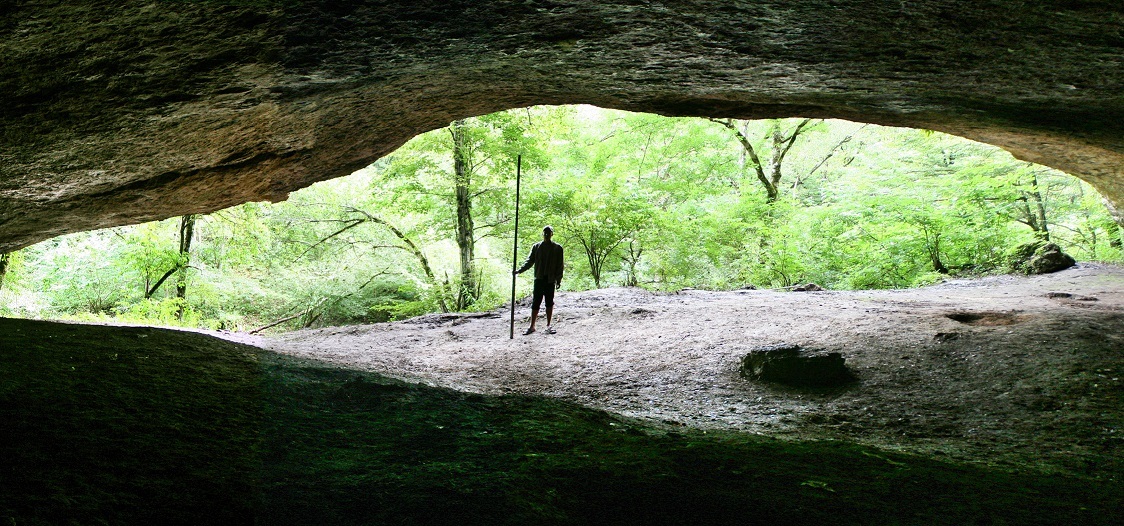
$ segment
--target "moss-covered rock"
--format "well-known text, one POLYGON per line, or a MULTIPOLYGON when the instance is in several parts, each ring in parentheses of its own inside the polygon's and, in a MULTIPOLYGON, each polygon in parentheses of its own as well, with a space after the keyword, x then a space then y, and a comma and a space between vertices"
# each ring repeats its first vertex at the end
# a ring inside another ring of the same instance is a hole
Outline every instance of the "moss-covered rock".
POLYGON ((1071 267, 1076 264, 1076 259, 1064 253, 1058 245, 1041 240, 1036 240, 1021 244, 1012 249, 1008 255, 1008 265, 1012 272, 1034 275, 1054 272, 1071 267))

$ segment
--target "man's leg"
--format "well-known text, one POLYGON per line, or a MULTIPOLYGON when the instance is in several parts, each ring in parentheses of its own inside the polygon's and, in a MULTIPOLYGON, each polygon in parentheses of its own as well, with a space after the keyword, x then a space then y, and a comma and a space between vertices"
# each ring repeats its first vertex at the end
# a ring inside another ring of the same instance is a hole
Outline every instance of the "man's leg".
POLYGON ((540 281, 541 280, 536 280, 534 284, 532 304, 532 314, 529 329, 523 334, 530 334, 534 332, 537 318, 544 296, 540 281))
POLYGON ((548 284, 548 289, 545 291, 544 296, 546 307, 547 333, 552 333, 553 329, 551 328, 552 320, 553 303, 554 295, 554 283, 552 282, 548 284))

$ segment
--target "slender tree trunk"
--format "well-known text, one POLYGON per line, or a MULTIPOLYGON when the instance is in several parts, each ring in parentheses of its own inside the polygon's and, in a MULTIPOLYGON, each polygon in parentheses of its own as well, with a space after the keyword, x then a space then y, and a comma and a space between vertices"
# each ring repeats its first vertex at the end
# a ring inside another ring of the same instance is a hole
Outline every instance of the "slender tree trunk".
MULTIPOLYGON (((400 230, 386 222, 368 215, 376 222, 385 226, 403 242, 406 246, 405 250, 411 253, 418 261, 424 273, 431 284, 437 285, 437 281, 427 258, 417 245, 407 237, 400 230)), ((449 309, 443 297, 438 296, 438 303, 442 312, 449 312, 449 309)))
POLYGON ((600 288, 601 278, 601 262, 594 246, 582 242, 587 254, 587 259, 590 265, 591 276, 592 276, 595 282, 595 288, 600 288))
POLYGON ((779 198, 779 191, 778 187, 783 177, 783 161, 798 137, 810 123, 812 119, 805 119, 795 126, 787 136, 780 130, 780 121, 775 121, 772 133, 773 149, 770 164, 770 174, 766 175, 764 166, 751 142, 743 131, 737 127, 732 119, 709 119, 712 121, 723 125, 733 133, 742 146, 744 152, 753 166, 757 178, 765 189, 767 202, 771 204, 776 202, 779 198))
POLYGON ((472 216, 471 169, 471 153, 467 146, 463 119, 451 123, 450 130, 453 141, 456 210, 457 218, 456 240, 459 248, 460 256, 461 286, 457 296, 457 310, 465 308, 476 299, 477 289, 474 265, 474 226, 472 216))
POLYGON ((583 235, 577 238, 581 244, 587 256, 587 260, 590 266, 591 277, 595 280, 595 288, 600 288, 602 267, 603 260, 600 256, 593 233, 589 233, 589 237, 588 241, 583 235))
POLYGON ((772 189, 770 203, 775 202, 779 195, 778 189, 783 175, 782 167, 784 159, 793 146, 798 137, 803 131, 806 126, 810 124, 811 119, 804 119, 791 130, 790 134, 786 137, 780 128, 780 122, 777 121, 773 130, 772 172, 770 181, 772 189))
POLYGON ((4 253, 0 255, 0 290, 2 290, 5 279, 7 274, 11 259, 11 253, 4 253))
POLYGON ((924 247, 930 259, 933 270, 942 274, 948 274, 949 270, 941 259, 941 249, 940 245, 941 237, 941 232, 939 227, 931 228, 926 222, 921 222, 917 225, 924 240, 924 247))
POLYGON ((770 161, 771 175, 768 187, 768 202, 773 203, 779 198, 779 190, 777 187, 783 175, 783 170, 784 146, 786 139, 781 131, 779 121, 774 121, 772 132, 772 143, 773 141, 772 155, 770 161))
POLYGON ((643 251, 643 249, 636 246, 634 241, 630 240, 628 255, 624 258, 628 266, 628 274, 626 278, 626 286, 634 287, 638 285, 638 278, 637 267, 643 251))
POLYGON ((1036 205, 1035 211, 1040 229, 1040 237, 1046 241, 1050 241, 1050 236, 1047 221, 1044 201, 1041 194, 1038 183, 1037 174, 1031 171, 1032 191, 1033 198, 1036 205))
POLYGON ((932 241, 928 243, 928 249, 933 270, 941 274, 947 274, 950 272, 941 259, 940 240, 940 233, 938 232, 932 236, 932 241))
POLYGON ((181 300, 177 308, 177 317, 182 320, 185 312, 187 285, 187 273, 190 257, 190 250, 193 237, 194 228, 197 216, 193 214, 181 216, 179 253, 180 255, 180 267, 176 285, 176 297, 181 300))
POLYGON ((735 136, 742 146, 744 154, 747 155, 757 178, 766 190, 767 196, 767 200, 770 204, 775 201, 778 194, 775 185, 772 184, 770 178, 766 176, 763 165, 755 149, 744 133, 735 124, 733 120, 729 119, 722 120, 716 119, 709 119, 715 122, 721 124, 730 130, 735 136))
POLYGON ((150 288, 146 289, 145 294, 145 299, 151 298, 159 289, 166 280, 178 271, 180 268, 178 265, 170 269, 154 284, 150 288))
POLYGON ((1050 241, 1050 235, 1048 229, 1046 213, 1044 202, 1039 187, 1036 173, 1031 172, 1031 185, 1029 190, 1020 190, 1022 205, 1022 213, 1026 219, 1023 222, 1031 228, 1036 237, 1045 241, 1050 241))

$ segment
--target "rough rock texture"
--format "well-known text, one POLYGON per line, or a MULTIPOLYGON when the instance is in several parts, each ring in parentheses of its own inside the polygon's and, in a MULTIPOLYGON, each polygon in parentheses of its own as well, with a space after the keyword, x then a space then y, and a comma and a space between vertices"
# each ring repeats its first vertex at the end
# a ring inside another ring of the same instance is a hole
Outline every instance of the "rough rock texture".
POLYGON ((1019 272, 1030 275, 1045 274, 1060 271, 1074 266, 1076 262, 1073 257, 1063 252, 1058 245, 1040 240, 1019 245, 1012 250, 1009 260, 1009 265, 1012 272, 1019 272))
POLYGON ((939 130, 1002 146, 1021 158, 1059 168, 1091 182, 1119 209, 1124 209, 1124 12, 1118 0, 1054 0, 951 2, 944 0, 635 1, 427 0, 412 2, 247 1, 69 2, 0 0, 0 253, 59 234, 213 210, 251 200, 282 200, 292 190, 349 173, 389 152, 414 135, 461 117, 534 104, 580 103, 665 114, 739 117, 826 117, 939 130))

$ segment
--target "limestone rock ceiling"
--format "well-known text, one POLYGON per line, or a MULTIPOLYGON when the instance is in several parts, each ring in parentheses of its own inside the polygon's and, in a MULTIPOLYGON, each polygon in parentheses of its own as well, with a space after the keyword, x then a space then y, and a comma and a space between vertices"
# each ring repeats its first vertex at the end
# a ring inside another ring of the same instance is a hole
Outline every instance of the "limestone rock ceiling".
POLYGON ((1002 146, 1021 158, 1059 168, 1089 181, 1124 211, 1124 9, 1118 0, 973 1, 919 0, 652 1, 418 0, 409 2, 261 0, 257 1, 51 2, 0 0, 0 252, 15 249, 59 234, 215 210, 251 200, 278 200, 313 182, 345 175, 388 153, 413 136, 457 118, 535 104, 579 103, 669 115, 701 115, 742 118, 823 117, 939 130, 1002 146))

